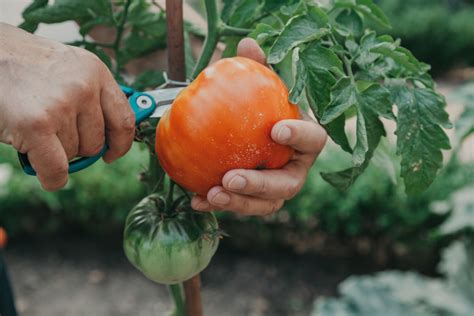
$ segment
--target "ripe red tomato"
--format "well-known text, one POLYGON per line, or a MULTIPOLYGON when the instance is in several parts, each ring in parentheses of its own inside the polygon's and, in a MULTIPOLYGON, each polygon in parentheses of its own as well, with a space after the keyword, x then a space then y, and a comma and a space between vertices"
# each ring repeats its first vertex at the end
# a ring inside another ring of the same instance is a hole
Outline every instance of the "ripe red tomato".
POLYGON ((288 102, 288 91, 285 85, 277 75, 268 68, 250 59, 239 57, 221 59, 207 68, 176 98, 170 110, 166 112, 159 122, 156 135, 156 151, 160 162, 167 174, 176 182, 185 188, 200 195, 205 196, 210 188, 220 184, 225 173, 232 169, 265 169, 280 168, 286 164, 293 155, 293 148, 275 143, 271 138, 271 130, 274 124, 283 119, 299 119, 298 107, 288 102))

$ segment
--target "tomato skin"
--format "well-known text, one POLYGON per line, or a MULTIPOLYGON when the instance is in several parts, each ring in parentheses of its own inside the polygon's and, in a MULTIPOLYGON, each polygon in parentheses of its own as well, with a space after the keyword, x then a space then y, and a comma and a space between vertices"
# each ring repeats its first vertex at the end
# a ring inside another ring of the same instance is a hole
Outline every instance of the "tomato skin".
POLYGON ((220 60, 207 68, 177 97, 172 106, 161 119, 157 127, 156 142, 156 151, 163 168, 173 180, 185 188, 200 195, 205 196, 210 188, 220 184, 226 172, 233 169, 267 169, 280 168, 286 164, 294 153, 292 148, 278 144, 271 139, 271 131, 274 124, 283 119, 300 119, 298 107, 288 102, 288 90, 278 76, 268 68, 252 60, 241 57, 235 57, 220 60))
POLYGON ((162 211, 165 202, 157 195, 151 195, 142 200, 129 214, 126 221, 124 235, 124 251, 130 262, 148 278, 158 283, 167 284, 173 284, 180 283, 196 275, 206 268, 217 249, 219 241, 219 237, 217 233, 218 225, 215 216, 211 213, 198 213, 190 210, 177 212, 171 217, 166 217, 162 211))

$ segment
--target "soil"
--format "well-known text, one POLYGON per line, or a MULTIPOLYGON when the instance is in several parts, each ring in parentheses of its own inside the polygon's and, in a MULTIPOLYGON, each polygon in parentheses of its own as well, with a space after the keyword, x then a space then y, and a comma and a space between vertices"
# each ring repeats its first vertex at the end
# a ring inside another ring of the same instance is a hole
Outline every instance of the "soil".
MULTIPOLYGON (((120 238, 109 240, 88 239, 73 237, 17 241, 9 245, 6 252, 6 258, 16 297, 17 308, 20 314, 26 316, 33 315, 37 316, 128 315, 146 316, 151 315, 166 315, 172 305, 165 286, 155 284, 143 276, 129 264, 122 251, 120 238)), ((323 295, 334 295, 337 291, 337 284, 351 274, 363 274, 372 272, 376 269, 367 261, 355 258, 347 259, 323 258, 311 255, 296 255, 290 252, 277 251, 271 252, 240 252, 236 250, 221 247, 208 268, 202 274, 202 292, 205 315, 228 316, 290 315, 294 316, 310 314, 314 298, 323 295)))

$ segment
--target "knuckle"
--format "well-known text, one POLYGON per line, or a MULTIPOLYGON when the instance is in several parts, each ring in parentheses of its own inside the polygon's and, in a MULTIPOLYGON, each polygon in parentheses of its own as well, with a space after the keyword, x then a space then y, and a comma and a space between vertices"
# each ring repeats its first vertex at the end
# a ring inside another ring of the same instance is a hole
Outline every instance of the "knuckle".
POLYGON ((259 195, 265 195, 268 191, 268 186, 267 181, 263 179, 259 179, 256 185, 255 189, 255 193, 259 195))
POLYGON ((32 115, 21 120, 17 122, 15 128, 19 131, 26 131, 38 133, 42 133, 50 131, 52 127, 51 118, 45 113, 39 113, 41 114, 32 115))
POLYGON ((134 112, 129 111, 124 117, 121 123, 121 129, 128 134, 133 133, 134 133, 135 129, 135 117, 133 113, 134 112))

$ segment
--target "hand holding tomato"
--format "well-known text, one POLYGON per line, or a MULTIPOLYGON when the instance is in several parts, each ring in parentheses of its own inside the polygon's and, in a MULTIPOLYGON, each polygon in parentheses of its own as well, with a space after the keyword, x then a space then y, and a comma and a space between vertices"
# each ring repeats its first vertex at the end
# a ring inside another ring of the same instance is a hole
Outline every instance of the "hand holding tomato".
MULTIPOLYGON (((302 114, 304 120, 283 120, 274 125, 271 134, 273 140, 280 144, 291 146, 296 151, 293 157, 282 169, 264 170, 249 170, 241 169, 228 171, 223 178, 222 185, 211 188, 207 194, 207 199, 196 195, 192 201, 192 208, 201 211, 224 210, 232 211, 244 215, 258 215, 262 216, 272 214, 281 208, 285 201, 295 196, 303 186, 309 170, 324 146, 327 138, 325 130, 314 120, 306 114, 302 114)), ((250 58, 265 65, 265 56, 256 42, 250 39, 245 39, 240 42, 238 49, 238 56, 250 58)))

